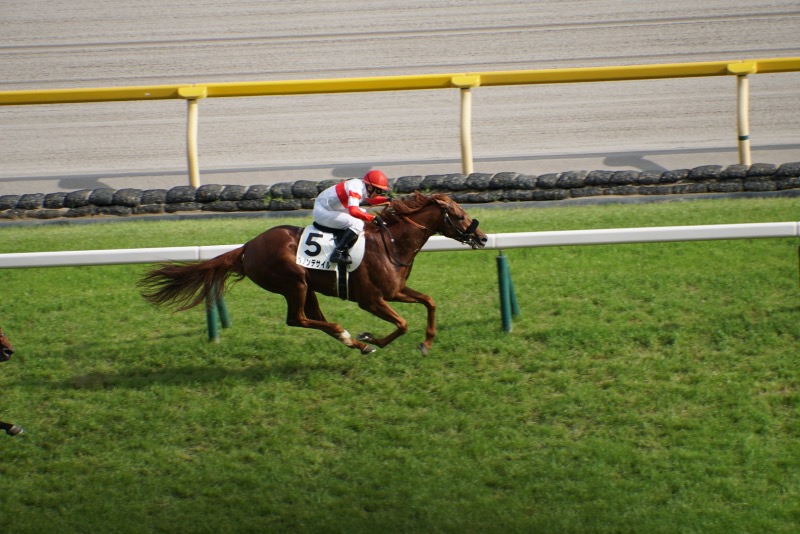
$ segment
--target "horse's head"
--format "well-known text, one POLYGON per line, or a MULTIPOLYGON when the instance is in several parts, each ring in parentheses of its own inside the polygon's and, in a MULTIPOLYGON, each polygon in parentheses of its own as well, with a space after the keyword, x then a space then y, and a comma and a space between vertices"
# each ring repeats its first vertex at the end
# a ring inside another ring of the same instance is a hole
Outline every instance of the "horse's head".
POLYGON ((468 245, 475 249, 482 248, 485 246, 488 239, 484 232, 478 228, 479 222, 477 219, 471 219, 461 207, 459 204, 446 195, 440 194, 432 197, 441 208, 442 212, 442 218, 441 227, 438 231, 444 236, 468 245))
POLYGON ((478 228, 478 219, 472 220, 465 212, 458 203, 445 194, 435 194, 427 196, 417 191, 410 198, 393 199, 390 205, 379 214, 386 224, 390 226, 399 223, 406 224, 409 228, 425 232, 424 240, 434 234, 441 234, 447 237, 468 245, 475 249, 484 247, 488 239, 486 235, 478 228))
POLYGON ((7 337, 0 328, 0 361, 8 361, 14 353, 13 347, 7 337))

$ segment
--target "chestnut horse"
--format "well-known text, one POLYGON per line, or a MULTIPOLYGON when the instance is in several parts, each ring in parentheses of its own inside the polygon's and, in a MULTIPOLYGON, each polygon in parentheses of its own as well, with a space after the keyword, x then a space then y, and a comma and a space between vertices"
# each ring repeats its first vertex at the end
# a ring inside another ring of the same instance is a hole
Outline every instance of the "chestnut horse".
POLYGON ((405 285, 416 255, 432 235, 441 234, 477 249, 485 246, 487 237, 457 203, 444 194, 424 195, 417 193, 407 199, 394 199, 379 214, 386 226, 367 225, 364 236, 366 240, 365 255, 360 265, 350 273, 348 299, 355 302, 364 310, 394 325, 396 330, 383 338, 366 332, 353 339, 348 331, 336 323, 327 321, 318 303, 317 294, 337 296, 336 272, 310 269, 297 264, 296 257, 303 228, 292 226, 278 226, 270 229, 238 248, 206 261, 186 264, 175 263, 165 264, 145 274, 139 283, 144 298, 157 305, 172 304, 183 310, 220 296, 230 275, 234 275, 234 282, 247 277, 263 289, 283 296, 287 304, 286 325, 320 330, 364 354, 377 350, 366 342, 382 348, 407 331, 407 322, 387 302, 419 303, 427 308, 426 336, 419 348, 426 356, 436 335, 435 304, 430 297, 405 285))
MULTIPOLYGON (((3 332, 0 328, 0 362, 8 361, 14 353, 14 349, 6 335, 3 332)), ((13 424, 0 421, 0 429, 3 429, 7 435, 15 436, 19 434, 23 431, 21 427, 13 424)))

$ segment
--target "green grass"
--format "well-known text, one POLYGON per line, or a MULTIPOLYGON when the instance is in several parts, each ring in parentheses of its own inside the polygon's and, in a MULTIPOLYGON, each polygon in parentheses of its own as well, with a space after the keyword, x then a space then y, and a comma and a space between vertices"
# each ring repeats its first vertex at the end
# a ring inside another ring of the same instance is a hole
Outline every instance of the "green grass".
MULTIPOLYGON (((396 305, 409 322, 409 333, 373 355, 364 357, 319 332, 287 328, 283 300, 243 280, 225 297, 234 322, 219 344, 208 344, 203 311, 175 313, 150 307, 139 297, 134 283, 147 267, 138 265, 0 271, 3 294, 0 322, 19 352, 2 369, 3 419, 23 424, 27 433, 15 438, 0 435, 0 517, 11 532, 795 532, 800 526, 800 338, 797 241, 792 239, 752 240, 506 250, 521 311, 510 334, 501 331, 494 251, 421 254, 409 284, 435 297, 440 332, 427 359, 414 350, 423 337, 425 315, 422 306, 396 305)), ((750 200, 540 209, 467 209, 488 233, 520 231, 799 220, 796 200, 750 200)), ((273 224, 308 222, 296 218, 118 222, 113 224, 0 227, 0 252, 241 243, 273 224)), ((325 298, 322 309, 352 332, 388 332, 389 326, 347 303, 325 298)))

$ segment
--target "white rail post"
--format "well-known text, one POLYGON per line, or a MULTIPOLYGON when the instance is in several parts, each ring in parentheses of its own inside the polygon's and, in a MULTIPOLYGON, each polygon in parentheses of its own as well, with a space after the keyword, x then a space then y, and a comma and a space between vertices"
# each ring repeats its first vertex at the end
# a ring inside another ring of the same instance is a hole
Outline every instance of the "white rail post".
POLYGON ((727 65, 728 70, 731 74, 735 74, 737 78, 737 116, 738 146, 739 160, 740 164, 748 165, 752 165, 749 134, 749 82, 748 75, 753 74, 757 72, 757 64, 754 62, 744 62, 727 65))
POLYGON ((178 90, 179 96, 187 100, 188 109, 187 112, 187 155, 190 186, 200 187, 198 156, 197 146, 198 144, 198 100, 207 96, 207 87, 183 87, 178 90))
POLYGON ((462 165, 462 171, 464 175, 470 175, 474 170, 472 148, 471 126, 472 118, 472 101, 471 88, 476 87, 480 85, 480 76, 474 76, 465 75, 452 77, 451 82, 454 87, 460 88, 461 98, 461 143, 462 165))

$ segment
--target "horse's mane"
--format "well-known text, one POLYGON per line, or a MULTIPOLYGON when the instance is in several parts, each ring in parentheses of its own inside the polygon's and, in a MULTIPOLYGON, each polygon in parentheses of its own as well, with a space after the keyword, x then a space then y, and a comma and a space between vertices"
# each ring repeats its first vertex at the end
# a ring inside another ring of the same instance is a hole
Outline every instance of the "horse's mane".
POLYGON ((412 196, 403 198, 396 198, 380 212, 380 217, 388 224, 392 224, 399 221, 403 216, 412 214, 431 204, 444 199, 445 194, 434 194, 427 196, 417 191, 412 196))

